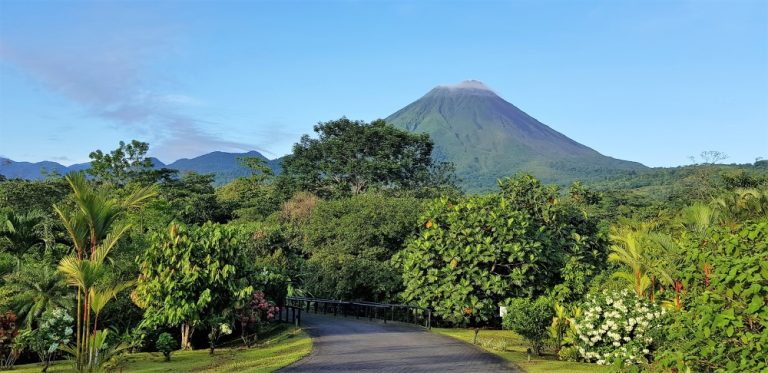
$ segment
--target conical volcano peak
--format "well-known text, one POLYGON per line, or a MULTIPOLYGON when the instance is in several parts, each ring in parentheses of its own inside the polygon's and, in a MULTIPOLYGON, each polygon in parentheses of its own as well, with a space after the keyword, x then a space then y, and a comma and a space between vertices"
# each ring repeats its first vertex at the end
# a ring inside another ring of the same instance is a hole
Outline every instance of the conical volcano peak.
POLYGON ((460 90, 486 91, 493 94, 493 91, 483 83, 477 80, 466 80, 456 84, 440 85, 436 89, 444 89, 453 91, 460 90))
POLYGON ((537 120, 496 94, 484 84, 475 80, 469 80, 457 84, 437 86, 427 94, 386 118, 386 122, 398 128, 413 132, 429 134, 435 146, 433 153, 436 159, 453 163, 458 177, 464 181, 463 185, 471 191, 494 190, 498 179, 523 171, 533 174, 544 181, 567 185, 575 180, 599 179, 624 172, 645 169, 643 165, 607 157, 590 148, 571 139, 537 120))

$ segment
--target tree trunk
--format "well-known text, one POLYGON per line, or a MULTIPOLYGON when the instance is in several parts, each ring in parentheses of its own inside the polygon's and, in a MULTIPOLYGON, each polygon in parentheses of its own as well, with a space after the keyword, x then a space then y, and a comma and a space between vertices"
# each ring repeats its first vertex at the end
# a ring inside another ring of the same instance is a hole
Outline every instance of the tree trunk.
POLYGON ((194 330, 190 327, 189 323, 183 323, 181 327, 181 346, 182 350, 191 350, 191 346, 190 339, 192 334, 194 330))
POLYGON ((241 328, 241 338, 243 342, 246 347, 250 347, 251 344, 250 344, 246 334, 246 329, 247 323, 242 321, 240 322, 241 328))
POLYGON ((181 332, 180 330, 181 336, 181 349, 184 350, 186 349, 187 340, 186 329, 186 324, 183 323, 181 326, 181 332))
POLYGON ((78 287, 77 294, 77 307, 76 305, 77 323, 76 341, 76 345, 77 353, 75 366, 79 368, 81 366, 80 362, 82 357, 82 348, 83 344, 81 334, 82 330, 81 319, 81 291, 78 287))
POLYGON ((477 339, 479 332, 480 329, 479 328, 475 328, 474 331, 473 342, 472 342, 475 346, 477 343, 477 339))

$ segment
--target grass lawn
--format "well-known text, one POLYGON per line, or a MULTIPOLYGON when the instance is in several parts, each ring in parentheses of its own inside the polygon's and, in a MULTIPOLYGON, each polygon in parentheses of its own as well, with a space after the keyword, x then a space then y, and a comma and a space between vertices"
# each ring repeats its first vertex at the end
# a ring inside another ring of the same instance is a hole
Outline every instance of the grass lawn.
MULTIPOLYGON (((559 361, 554 355, 545 355, 540 357, 532 356, 529 362, 526 351, 528 347, 523 338, 510 331, 494 330, 481 330, 478 335, 478 346, 511 362, 530 373, 546 372, 581 373, 597 373, 610 371, 607 367, 594 364, 559 361)), ((471 344, 474 332, 470 329, 458 329, 432 328, 433 332, 449 336, 471 344)))
MULTIPOLYGON (((310 337, 304 332, 299 329, 283 326, 283 330, 264 341, 263 345, 249 349, 236 347, 217 349, 214 357, 209 356, 207 349, 174 352, 170 362, 165 362, 161 353, 140 353, 128 355, 123 372, 137 372, 141 373, 158 372, 198 372, 202 373, 211 372, 237 372, 241 373, 260 372, 271 372, 293 363, 310 353, 312 346, 310 337)), ((18 365, 12 372, 19 373, 33 373, 40 372, 41 366, 37 364, 18 365)), ((61 372, 72 372, 71 363, 64 361, 51 366, 48 371, 52 373, 61 372)))

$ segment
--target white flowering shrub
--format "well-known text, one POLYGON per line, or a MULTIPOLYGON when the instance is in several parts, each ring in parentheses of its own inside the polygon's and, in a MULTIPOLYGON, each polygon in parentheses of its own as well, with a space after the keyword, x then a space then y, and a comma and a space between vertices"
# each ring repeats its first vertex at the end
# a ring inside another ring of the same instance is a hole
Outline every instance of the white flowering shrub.
POLYGON ((216 344, 220 337, 230 335, 233 331, 229 323, 220 322, 223 318, 219 317, 215 317, 211 321, 211 330, 208 335, 210 348, 209 351, 210 355, 213 355, 216 347, 216 344))
POLYGON ((22 336, 22 344, 36 353, 46 368, 55 356, 61 346, 68 344, 72 340, 73 334, 73 325, 74 319, 63 309, 57 308, 43 316, 42 320, 38 329, 25 332, 22 336))
POLYGON ((654 344, 654 336, 659 330, 666 311, 660 307, 644 298, 639 298, 626 290, 619 292, 606 292, 588 295, 586 301, 582 306, 583 315, 575 320, 576 339, 575 343, 582 358, 588 361, 603 365, 615 364, 628 365, 648 363, 654 344))
POLYGON ((232 330, 230 325, 226 323, 221 323, 219 326, 219 330, 221 335, 228 335, 232 334, 232 330))

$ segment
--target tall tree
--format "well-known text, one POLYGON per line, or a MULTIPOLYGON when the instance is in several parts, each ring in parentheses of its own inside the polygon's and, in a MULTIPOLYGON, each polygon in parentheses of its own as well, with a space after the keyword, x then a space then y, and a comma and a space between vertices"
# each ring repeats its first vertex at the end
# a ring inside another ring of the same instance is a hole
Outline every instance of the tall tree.
POLYGON ((121 140, 118 148, 107 154, 99 150, 90 153, 91 165, 87 172, 95 178, 96 180, 114 185, 124 185, 133 179, 138 178, 151 171, 153 165, 151 159, 147 158, 146 154, 149 149, 149 143, 133 140, 127 144, 121 140))
POLYGON ((199 174, 190 172, 182 175, 181 179, 168 181, 160 185, 160 193, 168 207, 165 211, 169 218, 188 224, 202 224, 209 221, 223 223, 230 219, 231 211, 220 203, 216 195, 216 191, 213 185, 215 174, 199 174))
POLYGON ((302 137, 300 142, 294 145, 293 152, 283 163, 283 177, 291 178, 300 189, 310 191, 323 196, 356 195, 372 188, 413 188, 421 186, 434 180, 431 176, 433 143, 426 134, 414 134, 389 126, 382 119, 369 123, 342 118, 338 120, 320 123, 313 128, 319 137, 315 139, 306 135, 302 137))
POLYGON ((405 240, 417 230, 417 222, 424 202, 415 198, 393 198, 369 192, 349 198, 320 202, 313 210, 310 218, 301 226, 304 249, 309 258, 305 263, 303 275, 305 289, 315 296, 336 299, 358 299, 374 301, 393 300, 402 285, 400 270, 390 262, 391 257, 402 248, 405 240))
POLYGON ((155 233, 151 236, 151 245, 141 260, 141 272, 133 298, 134 302, 145 310, 145 324, 153 326, 181 326, 182 349, 191 349, 190 338, 196 327, 203 325, 208 321, 231 315, 236 307, 250 296, 253 290, 245 278, 247 264, 243 255, 238 230, 232 227, 210 223, 206 223, 200 227, 171 224, 167 230, 155 233))
POLYGON ((31 181, 16 179, 0 182, 0 208, 8 209, 16 214, 22 214, 34 211, 41 211, 53 216, 52 205, 61 201, 69 194, 69 186, 64 178, 56 178, 36 181, 31 181))
POLYGON ((279 208, 281 199, 276 190, 276 185, 272 182, 275 175, 263 159, 255 157, 240 158, 241 163, 251 170, 251 174, 245 177, 240 177, 216 190, 217 197, 222 205, 230 207, 237 218, 248 221, 261 220, 279 208))

